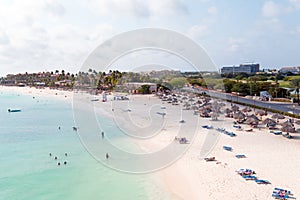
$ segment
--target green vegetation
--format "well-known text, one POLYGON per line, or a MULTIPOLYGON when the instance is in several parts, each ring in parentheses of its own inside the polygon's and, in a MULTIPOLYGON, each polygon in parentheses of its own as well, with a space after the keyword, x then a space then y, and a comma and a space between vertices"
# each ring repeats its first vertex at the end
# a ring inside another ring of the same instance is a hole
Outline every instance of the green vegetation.
POLYGON ((140 93, 143 94, 150 94, 150 86, 148 85, 142 85, 139 90, 140 93))
MULTIPOLYGON (((200 87, 209 89, 220 90, 229 93, 233 92, 242 95, 260 95, 260 91, 268 91, 274 98, 285 98, 293 96, 289 94, 287 88, 293 88, 299 90, 300 86, 300 77, 290 73, 282 74, 283 73, 271 74, 264 73, 258 74, 245 74, 247 73, 221 75, 216 72, 190 72, 170 71, 166 70, 136 73, 134 72, 121 72, 117 70, 112 70, 105 72, 98 72, 90 68, 87 72, 80 72, 77 74, 73 74, 63 71, 56 70, 53 72, 28 73, 12 75, 0 79, 2 85, 17 85, 21 83, 26 85, 33 86, 57 88, 63 88, 72 89, 74 85, 82 89, 112 90, 117 87, 123 91, 128 91, 126 87, 126 83, 131 83, 135 82, 140 83, 156 83, 158 88, 162 88, 166 90, 178 89, 187 86, 200 87)), ((146 84, 139 89, 139 93, 148 93, 149 89, 146 84)), ((297 99, 299 99, 299 92, 297 94, 297 99)))

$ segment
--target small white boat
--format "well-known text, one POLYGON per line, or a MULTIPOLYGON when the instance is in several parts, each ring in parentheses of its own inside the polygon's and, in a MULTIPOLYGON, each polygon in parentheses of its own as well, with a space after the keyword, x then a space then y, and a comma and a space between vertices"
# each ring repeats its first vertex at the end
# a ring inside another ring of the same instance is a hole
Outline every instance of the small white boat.
POLYGON ((21 112, 21 110, 19 109, 8 109, 8 112, 21 112))

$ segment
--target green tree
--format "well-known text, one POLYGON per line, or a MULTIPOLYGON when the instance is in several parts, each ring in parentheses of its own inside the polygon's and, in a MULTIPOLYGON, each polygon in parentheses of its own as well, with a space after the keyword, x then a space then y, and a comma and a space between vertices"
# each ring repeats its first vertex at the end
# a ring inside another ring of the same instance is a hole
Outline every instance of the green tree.
POLYGON ((182 77, 178 77, 180 78, 174 78, 169 81, 170 85, 172 85, 173 88, 182 88, 187 82, 186 78, 182 77))
POLYGON ((228 93, 232 92, 232 89, 235 83, 236 82, 229 79, 224 79, 223 81, 225 92, 228 93))
POLYGON ((234 84, 232 88, 232 92, 235 92, 243 94, 248 94, 249 92, 249 85, 245 83, 238 82, 234 84))
POLYGON ((150 85, 143 85, 139 88, 139 92, 143 94, 150 94, 150 85))
POLYGON ((300 81, 300 78, 296 78, 292 79, 291 83, 294 87, 295 86, 297 93, 297 97, 298 105, 300 105, 299 96, 300 81))

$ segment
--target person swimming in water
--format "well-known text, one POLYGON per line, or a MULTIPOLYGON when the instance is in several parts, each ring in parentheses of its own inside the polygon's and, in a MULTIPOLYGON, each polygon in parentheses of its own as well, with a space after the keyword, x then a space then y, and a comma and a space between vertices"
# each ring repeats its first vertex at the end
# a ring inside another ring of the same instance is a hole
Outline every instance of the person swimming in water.
POLYGON ((108 158, 110 157, 108 153, 106 153, 106 159, 110 159, 108 158))

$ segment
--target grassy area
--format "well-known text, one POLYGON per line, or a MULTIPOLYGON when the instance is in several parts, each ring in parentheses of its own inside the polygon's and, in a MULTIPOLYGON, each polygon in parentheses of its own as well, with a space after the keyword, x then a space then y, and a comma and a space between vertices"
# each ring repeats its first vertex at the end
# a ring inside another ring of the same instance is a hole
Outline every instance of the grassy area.
POLYGON ((279 87, 285 87, 290 88, 294 86, 291 86, 290 81, 278 81, 279 85, 279 87))

